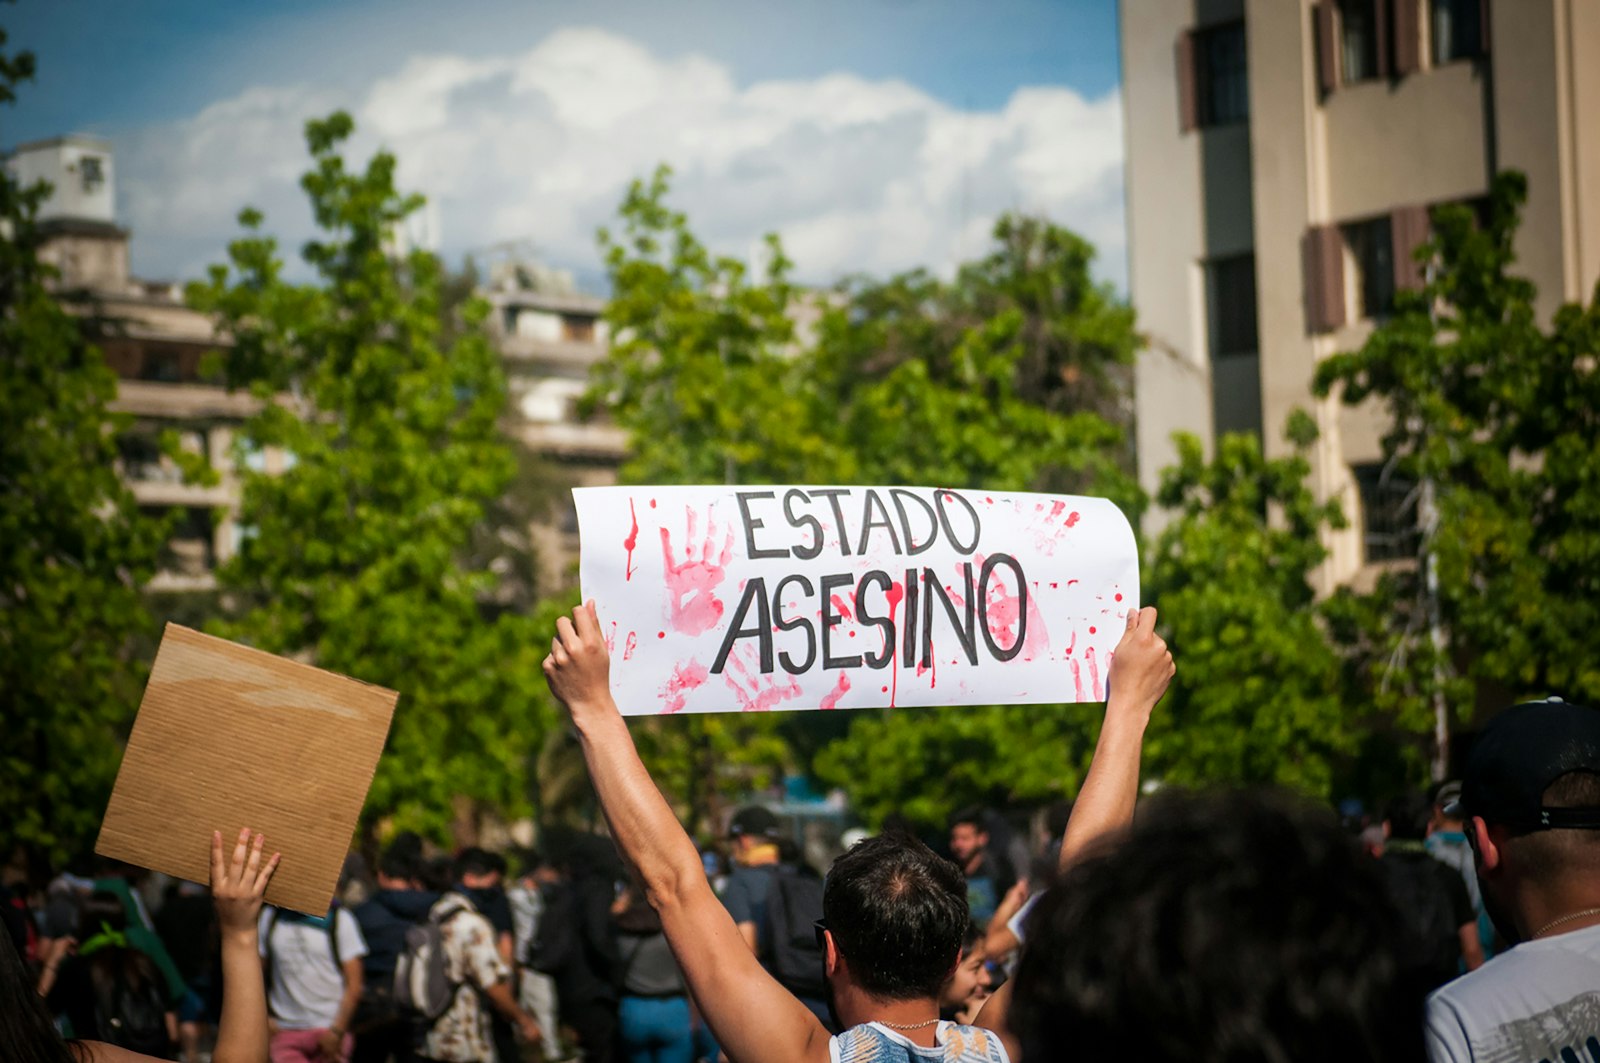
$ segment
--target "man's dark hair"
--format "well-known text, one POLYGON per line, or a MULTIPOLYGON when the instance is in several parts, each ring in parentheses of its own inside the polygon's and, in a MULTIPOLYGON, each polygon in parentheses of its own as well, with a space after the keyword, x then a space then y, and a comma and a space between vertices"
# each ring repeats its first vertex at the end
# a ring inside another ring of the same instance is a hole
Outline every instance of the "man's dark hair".
POLYGON ((886 1000, 912 1000, 937 996, 957 960, 969 919, 965 880, 959 868, 915 839, 902 834, 885 834, 859 842, 835 862, 825 882, 823 904, 825 921, 857 984, 868 994, 886 1000))
POLYGON ((1029 939, 1017 972, 1010 1016, 1029 1063, 1116 1057, 1155 1061, 1183 1060, 1412 1061, 1423 1059, 1421 994, 1406 991, 1395 947, 1399 927, 1374 861, 1362 857, 1328 811, 1283 794, 1228 792, 1156 797, 1123 840, 1076 863, 1040 902, 1028 924, 1029 939))
POLYGON ((414 881, 420 879, 420 854, 415 852, 407 845, 391 845, 381 855, 378 865, 379 872, 386 877, 414 881))
POLYGON ((455 862, 455 873, 457 878, 469 875, 484 875, 504 872, 505 866, 504 860, 482 848, 472 847, 459 852, 455 862))
POLYGON ((983 810, 975 807, 969 807, 959 811, 950 819, 949 826, 952 830, 956 827, 962 825, 970 825, 980 832, 987 832, 987 818, 983 810))
POLYGON ((1433 810, 1433 802, 1422 792, 1408 792, 1390 801, 1386 808, 1384 817, 1389 826, 1389 837, 1402 840, 1420 841, 1426 838, 1429 823, 1433 810))

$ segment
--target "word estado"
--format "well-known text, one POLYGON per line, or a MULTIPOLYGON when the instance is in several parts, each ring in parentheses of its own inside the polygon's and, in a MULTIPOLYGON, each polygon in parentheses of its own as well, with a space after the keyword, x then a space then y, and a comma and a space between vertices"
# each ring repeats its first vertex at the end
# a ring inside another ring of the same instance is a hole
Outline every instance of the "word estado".
MULTIPOLYGON (((720 674, 740 640, 756 640, 762 674, 781 668, 790 675, 808 672, 821 660, 822 669, 887 669, 898 656, 902 668, 932 666, 935 626, 948 628, 970 664, 979 664, 980 644, 986 657, 1002 663, 1015 658, 1026 642, 1028 617, 1028 584, 1021 565, 1010 553, 996 552, 978 560, 960 560, 958 582, 948 585, 932 567, 913 565, 811 576, 799 571, 774 579, 748 579, 710 672, 720 674), (856 623, 863 629, 879 629, 883 645, 875 652, 845 653, 834 630, 846 618, 841 594, 853 598, 856 623), (1007 646, 1000 643, 1010 623, 990 625, 990 591, 998 579, 1017 627, 1007 646), (777 636, 795 632, 784 644, 803 641, 804 652, 777 649, 777 636)), ((843 557, 860 557, 887 541, 895 558, 911 558, 943 546, 939 557, 973 558, 983 534, 978 510, 958 492, 940 489, 919 493, 906 489, 794 488, 779 497, 775 491, 737 491, 747 557, 754 559, 794 559, 811 563, 827 552, 843 557)))

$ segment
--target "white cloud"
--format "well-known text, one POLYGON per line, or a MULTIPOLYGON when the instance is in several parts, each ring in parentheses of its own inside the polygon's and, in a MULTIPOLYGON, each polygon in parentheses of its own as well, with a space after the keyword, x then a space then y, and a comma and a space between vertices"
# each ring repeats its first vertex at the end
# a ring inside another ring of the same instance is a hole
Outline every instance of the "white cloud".
POLYGON ((558 30, 524 53, 493 57, 415 55, 351 100, 315 85, 254 90, 212 105, 184 121, 127 135, 117 143, 125 220, 135 229, 135 266, 146 275, 187 277, 220 259, 240 206, 259 206, 291 255, 311 231, 297 177, 307 164, 301 134, 305 120, 346 105, 360 129, 352 151, 362 157, 380 143, 399 156, 401 182, 436 201, 446 253, 455 254, 507 240, 530 239, 550 262, 595 273, 594 229, 611 220, 627 182, 666 161, 676 169, 674 200, 689 212, 695 231, 719 250, 745 255, 766 230, 781 232, 804 280, 827 281, 850 272, 886 273, 920 265, 942 271, 981 251, 992 219, 1009 208, 1041 212, 1089 237, 1101 249, 1100 274, 1122 285, 1125 267, 1121 182, 1121 115, 1116 93, 1091 101, 1064 87, 1023 87, 999 111, 958 110, 903 82, 839 74, 738 86, 725 66, 699 56, 662 58, 634 40, 601 29, 558 30))

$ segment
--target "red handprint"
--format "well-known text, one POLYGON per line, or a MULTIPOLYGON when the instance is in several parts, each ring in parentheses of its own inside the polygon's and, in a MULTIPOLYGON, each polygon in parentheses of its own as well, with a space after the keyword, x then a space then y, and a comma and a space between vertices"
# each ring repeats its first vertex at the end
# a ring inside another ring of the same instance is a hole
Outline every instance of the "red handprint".
POLYGON ((664 560, 664 578, 670 596, 668 623, 678 632, 692 636, 701 634, 713 627, 723 615, 724 605, 713 592, 723 582, 733 550, 733 528, 727 528, 720 553, 715 553, 717 530, 713 514, 708 511, 706 534, 702 542, 696 543, 698 518, 692 507, 686 507, 687 530, 683 561, 675 561, 669 530, 663 526, 660 531, 664 560))
POLYGON ((683 709, 690 694, 704 684, 709 676, 709 670, 692 658, 685 664, 676 665, 671 676, 660 692, 663 714, 675 713, 683 709))
POLYGON ((729 659, 729 671, 724 674, 724 679, 739 701, 742 712, 769 711, 779 703, 800 696, 802 691, 794 676, 785 673, 787 684, 781 685, 776 677, 753 673, 737 653, 729 659))

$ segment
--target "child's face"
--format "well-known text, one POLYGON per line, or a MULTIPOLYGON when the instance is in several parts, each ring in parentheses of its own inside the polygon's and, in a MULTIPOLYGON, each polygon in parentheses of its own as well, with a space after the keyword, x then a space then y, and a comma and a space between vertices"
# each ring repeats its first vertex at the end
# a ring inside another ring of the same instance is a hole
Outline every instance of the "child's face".
POLYGON ((983 946, 980 942, 963 954, 950 981, 946 985, 941 1003, 944 1007, 958 1007, 966 1004, 978 993, 986 994, 993 983, 986 966, 986 954, 983 946))

